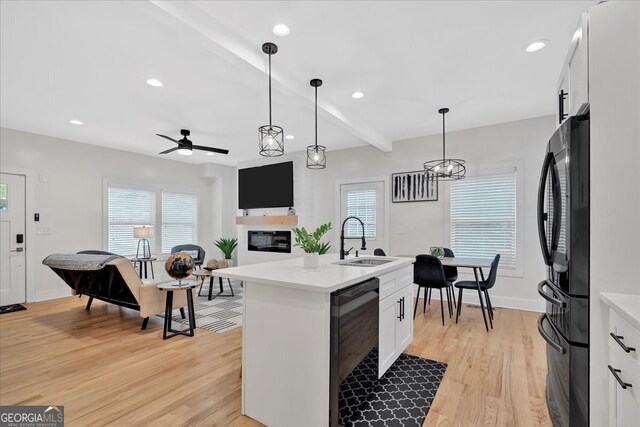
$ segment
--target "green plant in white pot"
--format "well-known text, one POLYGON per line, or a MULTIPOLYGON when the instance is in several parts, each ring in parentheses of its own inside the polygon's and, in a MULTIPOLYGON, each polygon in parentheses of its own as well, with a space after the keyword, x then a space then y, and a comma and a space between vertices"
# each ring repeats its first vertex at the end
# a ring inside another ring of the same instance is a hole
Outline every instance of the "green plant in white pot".
POLYGON ((304 266, 307 268, 317 268, 319 265, 319 255, 325 254, 330 248, 330 244, 327 242, 321 242, 320 240, 331 228, 331 223, 329 222, 318 227, 313 233, 309 233, 304 227, 300 228, 293 228, 292 230, 294 234, 294 246, 299 247, 305 252, 304 261, 304 266))
POLYGON ((214 242, 214 245, 219 248, 222 252, 225 258, 228 262, 230 267, 232 266, 232 256, 233 252, 237 246, 237 238, 221 238, 214 242))

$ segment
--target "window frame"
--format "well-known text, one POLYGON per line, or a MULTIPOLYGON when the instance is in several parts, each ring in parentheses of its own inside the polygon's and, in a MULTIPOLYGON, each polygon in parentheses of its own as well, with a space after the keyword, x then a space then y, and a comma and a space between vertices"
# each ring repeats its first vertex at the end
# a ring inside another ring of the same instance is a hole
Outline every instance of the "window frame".
MULTIPOLYGON (((123 181, 116 179, 103 178, 102 235, 102 249, 107 251, 109 240, 109 186, 120 188, 155 192, 155 211, 156 215, 155 222, 155 245, 151 248, 153 256, 161 260, 167 259, 170 254, 162 254, 162 222, 163 218, 162 211, 162 192, 194 195, 197 200, 198 217, 196 235, 199 235, 201 224, 200 218, 201 214, 200 210, 202 199, 200 192, 196 191, 190 191, 180 188, 169 186, 151 184, 144 182, 131 180, 123 181)), ((196 241, 192 243, 198 244, 196 241)))
MULTIPOLYGON (((515 261, 515 268, 505 268, 499 267, 498 274, 502 276, 519 277, 524 277, 524 261, 525 257, 524 250, 524 161, 516 161, 503 163, 472 167, 467 168, 467 177, 471 178, 476 177, 481 177, 511 173, 515 171, 516 199, 515 232, 516 232, 515 245, 516 254, 515 261)), ((451 201, 450 182, 444 182, 444 188, 443 195, 445 199, 444 208, 445 227, 444 234, 446 247, 450 247, 451 243, 451 201)), ((462 273, 470 273, 463 270, 462 273)))

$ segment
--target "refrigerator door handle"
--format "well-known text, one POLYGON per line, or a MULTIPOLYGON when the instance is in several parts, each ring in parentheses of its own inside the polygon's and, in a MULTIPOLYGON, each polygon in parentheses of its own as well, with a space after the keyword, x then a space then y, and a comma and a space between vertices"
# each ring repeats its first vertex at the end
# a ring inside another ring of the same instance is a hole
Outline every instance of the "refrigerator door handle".
POLYGON ((549 220, 544 210, 545 188, 551 164, 554 157, 552 152, 548 152, 545 157, 542 168, 538 190, 537 213, 538 233, 544 261, 547 266, 552 266, 552 260, 547 241, 547 236, 545 230, 545 221, 549 220))
POLYGON ((546 320, 548 321, 551 327, 555 331, 553 332, 557 334, 554 327, 548 319, 546 313, 541 315, 539 319, 537 324, 539 333, 548 344, 557 351, 562 354, 566 354, 566 349, 560 344, 554 341, 552 337, 549 336, 544 330, 542 323, 546 320))
POLYGON ((550 285, 550 282, 547 280, 543 280, 537 285, 539 295, 546 300, 552 304, 564 309, 568 304, 564 301, 555 297, 544 291, 544 287, 550 285))

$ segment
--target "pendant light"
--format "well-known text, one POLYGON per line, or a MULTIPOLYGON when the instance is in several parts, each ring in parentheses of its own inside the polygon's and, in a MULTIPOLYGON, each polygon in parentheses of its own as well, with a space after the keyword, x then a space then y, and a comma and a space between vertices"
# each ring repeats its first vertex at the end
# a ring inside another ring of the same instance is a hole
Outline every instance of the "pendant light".
POLYGON ((273 43, 267 42, 262 45, 263 52, 269 56, 268 64, 269 84, 269 125, 264 125, 259 127, 259 154, 266 157, 276 157, 284 154, 284 146, 283 131, 282 127, 278 126, 272 124, 271 85, 271 56, 278 52, 278 47, 273 43))
POLYGON ((315 144, 307 146, 307 168, 312 169, 324 169, 326 166, 326 147, 322 145, 318 145, 317 126, 318 117, 317 110, 317 93, 318 87, 322 85, 322 80, 318 79, 312 79, 309 84, 315 88, 315 144))
POLYGON ((465 161, 460 159, 446 158, 445 145, 445 114, 449 112, 449 108, 442 108, 437 111, 442 115, 443 130, 442 137, 442 158, 425 162, 423 166, 426 175, 431 175, 442 181, 449 181, 463 179, 466 173, 465 161))

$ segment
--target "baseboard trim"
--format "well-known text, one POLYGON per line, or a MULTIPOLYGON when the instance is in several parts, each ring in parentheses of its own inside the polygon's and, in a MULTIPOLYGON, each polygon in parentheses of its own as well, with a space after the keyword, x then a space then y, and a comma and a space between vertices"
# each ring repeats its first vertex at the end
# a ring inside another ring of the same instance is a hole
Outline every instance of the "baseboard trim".
POLYGON ((58 299, 64 297, 71 296, 71 289, 52 289, 44 291, 40 291, 36 293, 36 296, 34 300, 28 302, 37 302, 49 300, 58 299))
MULTIPOLYGON (((491 295, 491 301, 494 307, 506 308, 526 311, 539 312, 544 312, 546 308, 544 300, 539 300, 505 297, 491 295)), ((477 293, 469 295, 469 291, 463 294, 463 303, 468 304, 479 305, 477 293)), ((432 300, 439 300, 439 292, 432 292, 432 300)), ((458 294, 456 289, 456 299, 458 294)))

